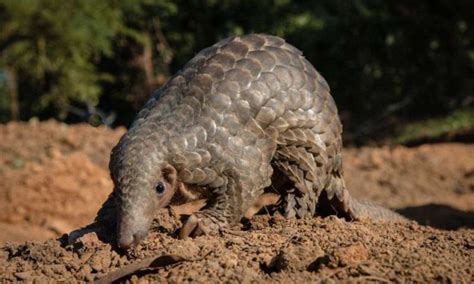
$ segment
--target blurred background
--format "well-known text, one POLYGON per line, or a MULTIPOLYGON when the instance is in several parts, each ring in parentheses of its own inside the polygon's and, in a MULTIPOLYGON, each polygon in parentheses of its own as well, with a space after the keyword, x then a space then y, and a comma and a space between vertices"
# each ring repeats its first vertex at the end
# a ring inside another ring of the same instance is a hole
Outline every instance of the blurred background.
POLYGON ((42 120, 52 118, 69 123, 88 122, 94 125, 105 124, 112 127, 128 125, 152 91, 161 85, 200 50, 228 36, 259 32, 280 36, 303 51, 305 55, 329 82, 344 124, 346 143, 391 142, 409 144, 440 140, 471 140, 474 121, 474 48, 473 44, 474 18, 474 0, 362 1, 329 0, 324 1, 268 0, 255 1, 207 0, 106 0, 100 1, 0 0, 0 122, 35 118, 42 120))
POLYGON ((413 1, 338 0, 316 1, 274 0, 247 1, 215 0, 106 0, 98 1, 76 0, 0 0, 0 245, 8 241, 47 240, 90 223, 113 187, 108 169, 110 151, 154 89, 162 85, 200 50, 226 37, 250 33, 266 33, 280 36, 301 50, 330 84, 344 125, 344 152, 345 181, 354 197, 370 200, 393 209, 419 222, 442 229, 474 228, 474 97, 474 0, 423 0, 413 1))

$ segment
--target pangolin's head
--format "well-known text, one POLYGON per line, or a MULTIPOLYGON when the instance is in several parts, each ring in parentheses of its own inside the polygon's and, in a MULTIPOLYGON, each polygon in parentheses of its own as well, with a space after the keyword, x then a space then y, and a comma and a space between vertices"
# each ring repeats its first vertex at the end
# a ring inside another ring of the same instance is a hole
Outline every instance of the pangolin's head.
POLYGON ((177 175, 175 168, 164 162, 160 156, 156 154, 156 149, 153 149, 153 145, 146 145, 148 143, 129 141, 125 135, 117 146, 112 151, 109 167, 114 184, 114 192, 117 209, 117 243, 119 247, 126 249, 139 243, 146 235, 149 229, 156 211, 168 205, 173 196, 176 189, 177 175))

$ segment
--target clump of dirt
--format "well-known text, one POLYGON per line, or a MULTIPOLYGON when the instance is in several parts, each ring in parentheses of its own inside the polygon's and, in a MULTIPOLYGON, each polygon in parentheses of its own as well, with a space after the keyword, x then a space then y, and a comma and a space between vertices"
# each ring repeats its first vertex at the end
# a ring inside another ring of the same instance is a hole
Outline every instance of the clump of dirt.
POLYGON ((0 265, 4 267, 3 280, 14 281, 18 280, 29 281, 41 280, 58 281, 90 281, 99 279, 147 257, 166 255, 177 255, 187 260, 162 267, 141 270, 133 275, 121 278, 132 282, 145 281, 178 283, 191 281, 204 283, 220 281, 227 282, 312 282, 325 280, 369 282, 411 281, 422 282, 472 282, 472 276, 474 239, 471 230, 442 231, 414 223, 394 224, 363 222, 347 222, 333 217, 329 218, 287 219, 281 217, 257 216, 252 222, 252 228, 240 234, 224 233, 220 236, 205 236, 184 240, 176 240, 175 227, 165 229, 157 224, 144 242, 122 256, 108 244, 99 241, 94 232, 83 236, 74 245, 64 246, 58 241, 51 240, 41 244, 8 245, 4 247, 0 265))
POLYGON ((0 209, 0 243, 6 244, 0 250, 0 281, 92 281, 120 273, 152 257, 165 256, 163 260, 153 262, 153 268, 143 269, 120 279, 131 283, 164 282, 251 282, 317 282, 351 281, 364 282, 412 281, 421 282, 474 282, 474 160, 474 146, 469 144, 439 144, 408 148, 400 146, 376 148, 367 147, 348 149, 344 151, 345 177, 351 194, 361 199, 368 199, 392 208, 411 219, 430 226, 408 223, 347 222, 335 217, 294 220, 276 216, 256 216, 246 230, 236 228, 219 236, 205 236, 184 240, 177 240, 177 232, 182 222, 165 210, 158 214, 153 228, 144 242, 126 253, 117 249, 112 241, 104 242, 106 237, 92 233, 84 235, 71 245, 65 243, 66 238, 52 239, 91 222, 100 206, 112 189, 107 167, 110 151, 125 130, 121 129, 94 128, 87 125, 66 125, 51 121, 0 125, 0 209))

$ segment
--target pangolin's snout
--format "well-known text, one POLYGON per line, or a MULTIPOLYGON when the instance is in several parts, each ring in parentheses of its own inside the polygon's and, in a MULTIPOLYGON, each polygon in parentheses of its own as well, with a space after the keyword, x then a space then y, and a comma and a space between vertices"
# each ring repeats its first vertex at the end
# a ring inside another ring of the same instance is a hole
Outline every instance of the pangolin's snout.
POLYGON ((140 243, 144 239, 147 234, 151 222, 148 221, 144 222, 143 221, 139 222, 131 218, 127 218, 122 220, 118 224, 117 245, 123 249, 127 249, 140 243))
POLYGON ((118 246, 123 249, 128 249, 140 243, 145 237, 147 232, 145 231, 136 231, 138 232, 121 234, 120 235, 117 241, 118 246))

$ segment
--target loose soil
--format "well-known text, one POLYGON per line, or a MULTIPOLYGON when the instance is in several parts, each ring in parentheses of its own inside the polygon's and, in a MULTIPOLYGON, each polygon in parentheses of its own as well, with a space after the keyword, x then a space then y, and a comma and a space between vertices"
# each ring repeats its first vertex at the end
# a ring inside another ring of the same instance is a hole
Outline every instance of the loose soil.
POLYGON ((179 241, 175 235, 182 222, 166 210, 159 211, 152 230, 144 242, 127 252, 120 251, 104 236, 91 233, 84 235, 71 245, 67 245, 61 235, 90 223, 112 188, 107 168, 110 150, 125 130, 119 129, 96 128, 86 125, 66 125, 53 121, 10 124, 0 125, 0 245, 0 282, 19 281, 94 281, 150 257, 165 256, 152 263, 153 268, 144 269, 121 278, 122 282, 142 283, 153 282, 328 282, 459 282, 474 283, 474 145, 453 143, 424 145, 413 148, 398 146, 351 148, 345 150, 344 155, 346 182, 352 194, 358 198, 371 200, 396 210, 413 221, 406 223, 349 222, 333 217, 324 218, 286 219, 280 216, 256 216, 244 230, 236 228, 219 236, 205 236, 179 241))

